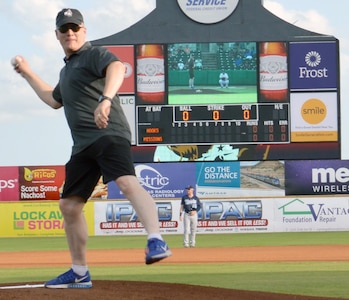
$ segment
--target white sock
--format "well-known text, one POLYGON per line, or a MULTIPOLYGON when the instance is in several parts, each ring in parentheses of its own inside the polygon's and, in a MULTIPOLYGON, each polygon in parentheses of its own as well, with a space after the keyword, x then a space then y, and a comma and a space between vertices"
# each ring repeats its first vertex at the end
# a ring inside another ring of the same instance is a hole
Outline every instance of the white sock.
POLYGON ((148 235, 148 240, 151 239, 156 238, 162 240, 163 240, 163 239, 160 233, 152 233, 148 235))
POLYGON ((80 276, 84 276, 88 270, 88 267, 87 266, 75 265, 73 263, 72 267, 73 271, 80 276))

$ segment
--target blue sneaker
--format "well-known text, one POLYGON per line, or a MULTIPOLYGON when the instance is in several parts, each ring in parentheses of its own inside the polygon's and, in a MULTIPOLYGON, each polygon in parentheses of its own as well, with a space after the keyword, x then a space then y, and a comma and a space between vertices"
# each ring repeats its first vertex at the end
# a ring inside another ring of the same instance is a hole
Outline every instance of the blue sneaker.
POLYGON ((156 238, 152 238, 154 239, 149 239, 147 244, 145 262, 147 264, 151 264, 159 261, 172 255, 172 254, 166 242, 156 238))
POLYGON ((81 276, 77 274, 71 269, 67 271, 67 272, 60 275, 58 277, 46 282, 45 285, 46 288, 62 288, 60 289, 67 288, 91 288, 92 284, 90 275, 89 271, 83 276, 81 276))

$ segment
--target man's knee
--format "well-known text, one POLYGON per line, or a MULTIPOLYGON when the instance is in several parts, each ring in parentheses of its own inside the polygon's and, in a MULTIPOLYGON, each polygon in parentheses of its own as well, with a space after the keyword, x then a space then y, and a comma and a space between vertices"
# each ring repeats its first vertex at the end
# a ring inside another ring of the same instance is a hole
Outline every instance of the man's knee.
POLYGON ((122 176, 116 179, 115 181, 122 193, 126 195, 131 191, 131 189, 136 187, 139 183, 136 177, 131 175, 124 175, 126 176, 122 176))
POLYGON ((79 214, 80 214, 84 206, 85 202, 83 198, 81 197, 75 196, 77 197, 72 197, 60 199, 59 203, 59 207, 64 217, 65 216, 79 214))

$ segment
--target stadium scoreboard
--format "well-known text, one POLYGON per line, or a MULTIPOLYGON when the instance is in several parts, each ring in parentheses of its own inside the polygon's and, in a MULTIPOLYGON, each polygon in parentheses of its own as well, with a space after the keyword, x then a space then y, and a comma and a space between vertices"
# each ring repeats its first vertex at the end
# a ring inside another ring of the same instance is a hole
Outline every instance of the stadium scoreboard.
POLYGON ((137 132, 137 145, 158 145, 191 144, 234 143, 242 143, 246 144, 251 143, 290 143, 289 124, 289 103, 269 103, 267 104, 257 103, 251 104, 220 104, 198 105, 143 105, 137 106, 137 122, 136 126, 137 132))
POLYGON ((300 159, 319 157, 334 158, 340 157, 340 123, 339 54, 339 44, 337 40, 302 40, 300 41, 252 41, 248 42, 224 41, 160 44, 144 44, 108 46, 127 66, 124 81, 119 91, 120 101, 131 129, 131 144, 141 151, 153 151, 152 147, 169 146, 185 146, 239 145, 262 146, 273 145, 273 159, 293 158, 300 159))

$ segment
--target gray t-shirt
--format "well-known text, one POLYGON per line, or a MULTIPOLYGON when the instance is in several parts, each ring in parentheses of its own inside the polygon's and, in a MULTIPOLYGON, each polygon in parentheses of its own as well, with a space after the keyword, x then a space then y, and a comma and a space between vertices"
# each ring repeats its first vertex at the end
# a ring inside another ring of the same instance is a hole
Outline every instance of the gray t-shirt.
POLYGON ((71 131, 73 142, 72 155, 80 152, 93 143, 101 137, 107 135, 112 135, 122 137, 131 140, 131 134, 128 122, 121 106, 119 98, 117 94, 113 99, 107 128, 103 129, 99 129, 95 123, 94 118, 94 112, 98 104, 98 98, 103 92, 105 81, 105 74, 106 68, 111 62, 120 60, 105 47, 94 47, 87 41, 80 50, 71 56, 62 69, 60 73, 60 79, 53 92, 54 99, 63 105, 67 121, 71 131))

